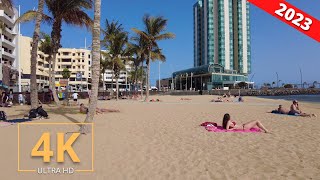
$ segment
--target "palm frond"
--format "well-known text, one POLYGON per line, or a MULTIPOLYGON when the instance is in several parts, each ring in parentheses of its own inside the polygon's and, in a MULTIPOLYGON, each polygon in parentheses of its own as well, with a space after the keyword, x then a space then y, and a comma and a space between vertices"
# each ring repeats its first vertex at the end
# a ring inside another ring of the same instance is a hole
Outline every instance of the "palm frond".
POLYGON ((93 20, 83 11, 79 10, 73 10, 75 11, 70 11, 70 13, 68 15, 64 16, 63 20, 68 24, 77 26, 82 27, 87 27, 88 29, 92 29, 93 24, 93 20))
MULTIPOLYGON (((26 12, 18 18, 15 22, 15 24, 20 23, 28 22, 33 21, 35 21, 37 13, 37 11, 35 11, 31 10, 26 12)), ((42 22, 44 22, 48 24, 52 24, 53 20, 51 17, 43 13, 42 14, 42 22)))
POLYGON ((156 35, 154 39, 158 41, 161 40, 163 40, 172 39, 176 37, 175 34, 169 32, 167 33, 161 34, 157 36, 156 35))

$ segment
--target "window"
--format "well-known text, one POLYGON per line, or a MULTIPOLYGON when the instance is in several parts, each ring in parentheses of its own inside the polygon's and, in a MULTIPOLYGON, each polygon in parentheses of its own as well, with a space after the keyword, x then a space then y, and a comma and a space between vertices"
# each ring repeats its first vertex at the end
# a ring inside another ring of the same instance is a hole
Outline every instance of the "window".
POLYGON ((75 53, 73 53, 73 56, 75 56, 75 53))
POLYGON ((58 70, 59 69, 62 67, 58 66, 58 70))
POLYGON ((89 60, 91 57, 89 53, 88 56, 89 60))
POLYGON ((84 60, 81 61, 84 63, 84 60))
POLYGON ((73 69, 75 69, 75 66, 73 66, 73 69))

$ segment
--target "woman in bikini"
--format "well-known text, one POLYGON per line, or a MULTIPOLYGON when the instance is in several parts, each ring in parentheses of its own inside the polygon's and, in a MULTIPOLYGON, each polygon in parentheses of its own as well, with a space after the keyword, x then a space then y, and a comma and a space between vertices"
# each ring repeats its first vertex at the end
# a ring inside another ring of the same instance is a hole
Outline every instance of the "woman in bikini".
POLYGON ((229 114, 225 114, 223 118, 223 120, 222 125, 224 129, 229 130, 237 129, 244 130, 250 130, 252 128, 258 128, 262 129, 265 133, 269 133, 269 131, 264 127, 260 121, 251 121, 241 125, 237 125, 234 121, 231 121, 231 118, 229 114))

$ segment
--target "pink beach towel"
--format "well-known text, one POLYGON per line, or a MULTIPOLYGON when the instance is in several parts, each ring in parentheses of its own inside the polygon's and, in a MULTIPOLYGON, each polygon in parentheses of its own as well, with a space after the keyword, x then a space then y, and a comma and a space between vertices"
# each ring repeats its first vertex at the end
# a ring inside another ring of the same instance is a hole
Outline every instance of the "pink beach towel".
POLYGON ((218 126, 217 123, 211 122, 205 122, 200 125, 203 126, 204 126, 207 131, 212 132, 236 132, 253 133, 257 133, 261 132, 261 130, 256 128, 253 128, 249 130, 241 130, 237 129, 235 130, 229 130, 223 129, 223 127, 222 126, 218 126))
POLYGON ((4 127, 12 125, 14 123, 4 122, 0 122, 0 127, 4 127))

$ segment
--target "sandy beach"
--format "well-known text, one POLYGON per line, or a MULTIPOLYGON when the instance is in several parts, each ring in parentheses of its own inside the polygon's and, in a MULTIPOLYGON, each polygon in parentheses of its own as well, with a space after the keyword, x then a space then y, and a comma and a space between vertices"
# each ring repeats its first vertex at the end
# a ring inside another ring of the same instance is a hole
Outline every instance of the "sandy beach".
MULTIPOLYGON (((318 179, 320 175, 320 132, 319 114, 320 104, 299 103, 303 111, 309 113, 316 113, 319 117, 309 118, 272 114, 267 112, 277 108, 280 103, 288 109, 291 102, 282 100, 263 99, 252 97, 245 97, 245 103, 228 102, 224 103, 213 103, 209 101, 215 96, 183 96, 183 98, 192 98, 188 101, 181 101, 182 96, 152 96, 153 99, 159 98, 163 102, 153 102, 147 103, 133 100, 105 101, 99 101, 98 107, 119 109, 121 113, 107 113, 95 116, 94 125, 94 172, 78 172, 72 175, 39 175, 33 172, 17 172, 17 125, 12 125, 0 128, 0 160, 0 179, 6 180, 65 179, 72 180, 93 179, 102 180, 143 179, 147 180, 188 179, 210 180, 215 179, 318 179), (221 133, 209 132, 199 126, 202 122, 211 121, 221 124, 224 113, 230 113, 233 120, 242 123, 253 120, 260 120, 273 134, 259 133, 221 133)), ((78 107, 66 107, 58 109, 44 105, 44 109, 48 111, 50 119, 37 120, 33 123, 56 122, 74 123, 84 121, 86 115, 78 113, 78 107)), ((29 106, 16 106, 12 108, 0 108, 7 113, 9 119, 22 118, 28 111, 29 106)), ((79 154, 89 154, 86 148, 78 147, 79 154)), ((26 136, 23 143, 30 144, 35 143, 26 136)), ((72 129, 77 130, 79 125, 73 125, 72 129)), ((87 99, 80 102, 87 103, 87 99)), ((28 167, 28 162, 23 165, 28 167)), ((83 141, 88 140, 84 136, 83 141)))

